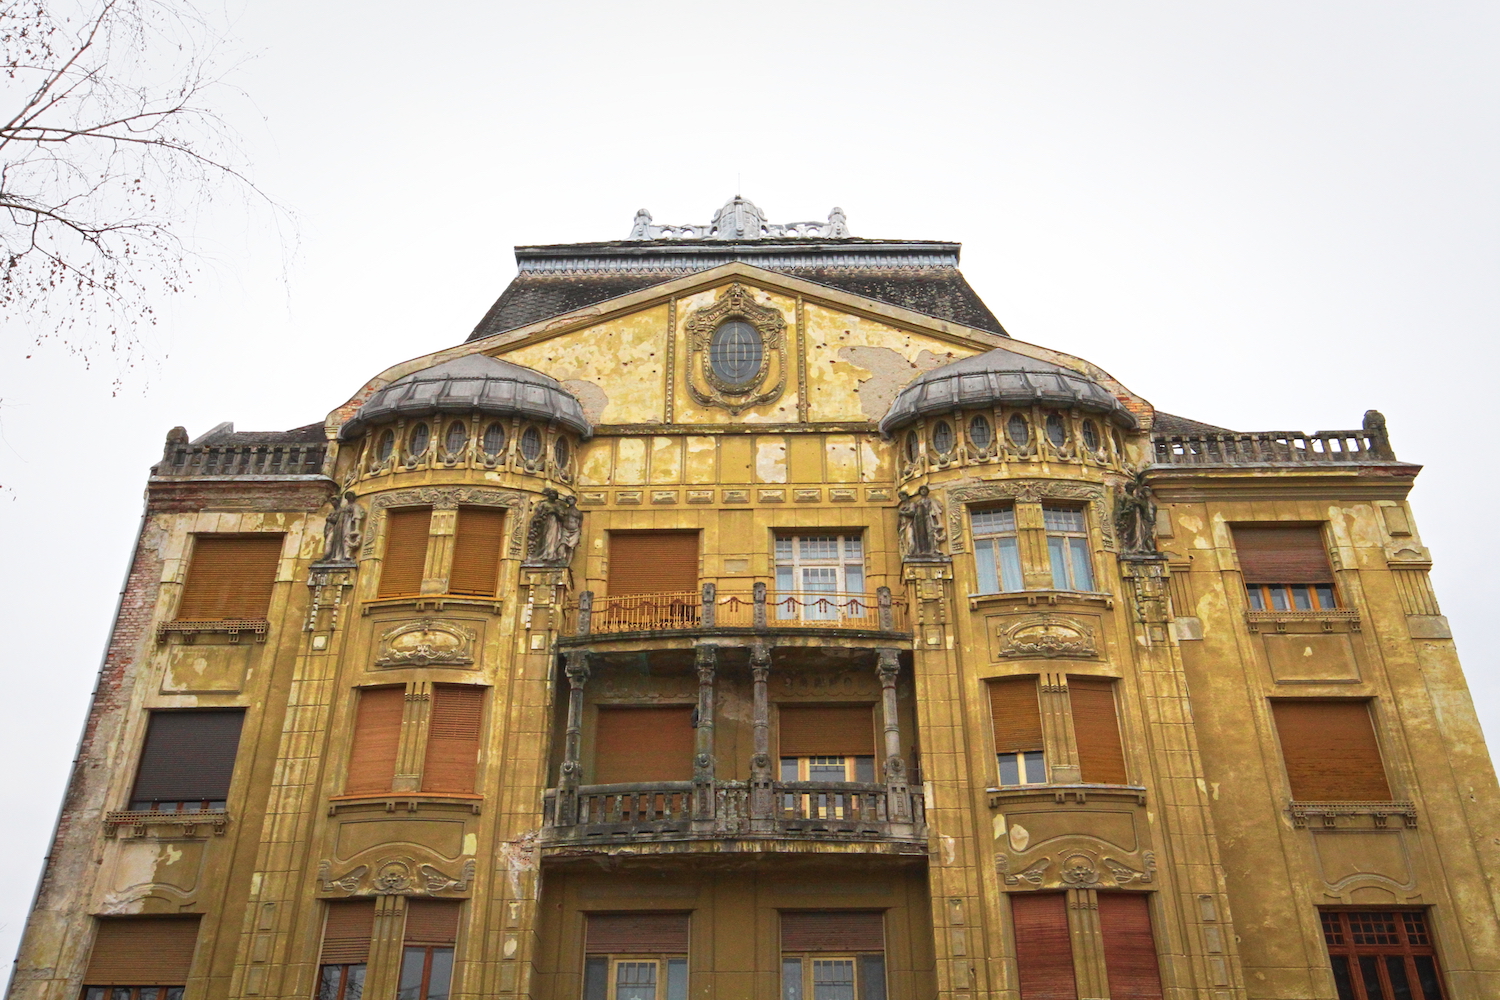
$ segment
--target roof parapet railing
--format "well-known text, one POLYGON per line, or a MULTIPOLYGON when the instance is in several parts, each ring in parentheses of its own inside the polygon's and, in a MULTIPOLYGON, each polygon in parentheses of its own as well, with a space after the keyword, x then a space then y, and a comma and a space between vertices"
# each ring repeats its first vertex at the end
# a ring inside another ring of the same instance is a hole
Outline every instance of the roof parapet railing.
POLYGON ((1389 439, 1384 417, 1376 410, 1366 411, 1362 429, 1317 431, 1311 434, 1297 431, 1153 433, 1152 440, 1155 464, 1174 466, 1379 464, 1396 461, 1389 439))

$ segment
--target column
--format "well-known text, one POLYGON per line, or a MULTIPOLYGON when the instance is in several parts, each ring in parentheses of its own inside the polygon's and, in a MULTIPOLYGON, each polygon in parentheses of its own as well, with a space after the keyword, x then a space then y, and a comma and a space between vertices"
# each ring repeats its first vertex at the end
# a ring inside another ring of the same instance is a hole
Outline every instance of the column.
POLYGON ((571 826, 577 824, 577 791, 580 774, 581 730, 584 687, 590 676, 587 651, 576 650, 565 653, 566 661, 565 670, 570 690, 564 752, 564 759, 561 765, 555 803, 555 826, 571 826))
POLYGON ((693 823, 695 830, 712 831, 715 814, 714 699, 714 685, 718 655, 718 645, 704 643, 696 648, 695 665, 699 683, 695 735, 693 823))
POLYGON ((751 796, 750 803, 751 829, 758 832, 774 830, 774 797, 773 792, 774 772, 769 747, 769 710, 768 685, 771 666, 770 648, 765 643, 757 643, 752 646, 750 661, 753 681, 753 754, 751 764, 751 796))
POLYGON ((877 673, 882 689, 882 714, 884 737, 884 780, 887 787, 887 820, 892 823, 908 823, 912 820, 906 766, 902 755, 896 690, 895 685, 899 670, 899 650, 895 648, 879 648, 877 660, 877 673))

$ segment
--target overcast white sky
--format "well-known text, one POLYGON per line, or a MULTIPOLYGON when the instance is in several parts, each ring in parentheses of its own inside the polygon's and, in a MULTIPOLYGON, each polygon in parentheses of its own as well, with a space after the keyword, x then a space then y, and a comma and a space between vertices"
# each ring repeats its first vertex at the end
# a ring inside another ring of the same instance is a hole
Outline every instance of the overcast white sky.
POLYGON ((7 316, 0 340, 0 609, 7 697, 0 701, 4 796, 12 810, 0 840, 15 877, 0 899, 0 955, 12 955, 62 791, 140 513, 145 476, 173 424, 196 436, 224 419, 243 430, 288 428, 317 420, 388 364, 462 341, 514 273, 512 245, 623 238, 640 206, 663 222, 703 222, 738 187, 777 221, 821 218, 837 203, 857 236, 962 241, 964 273, 1014 336, 1088 358, 1167 411, 1243 430, 1355 428, 1367 407, 1386 413, 1398 457, 1427 465, 1411 498, 1484 724, 1500 740, 1499 636, 1483 631, 1497 592, 1495 397, 1500 153, 1500 6, 1493 3, 1271 2, 701 3, 340 3, 254 0, 238 11, 235 31, 253 58, 234 76, 265 120, 232 106, 263 186, 301 216, 302 245, 287 272, 267 226, 225 206, 202 222, 217 262, 149 337, 150 362, 112 396, 109 358, 89 367, 52 347, 32 348, 21 318, 7 316))

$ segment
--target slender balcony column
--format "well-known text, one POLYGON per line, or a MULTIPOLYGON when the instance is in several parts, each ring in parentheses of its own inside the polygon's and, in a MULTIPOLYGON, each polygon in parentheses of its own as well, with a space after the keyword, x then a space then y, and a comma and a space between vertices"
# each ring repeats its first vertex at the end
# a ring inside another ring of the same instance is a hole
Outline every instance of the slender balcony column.
POLYGON ((565 670, 570 687, 563 761, 561 765, 556 798, 556 826, 571 826, 577 823, 577 790, 580 774, 581 733, 584 687, 590 676, 587 650, 567 652, 565 670))
POLYGON ((759 581, 753 584, 752 597, 752 623, 754 628, 763 629, 767 627, 767 588, 765 583, 759 581))
POLYGON ((711 830, 715 815, 714 685, 718 656, 718 646, 711 644, 697 646, 695 662, 699 683, 695 736, 693 821, 695 826, 705 823, 711 830))
POLYGON ((911 823, 910 797, 905 762, 901 755, 901 740, 895 683, 899 673, 899 649, 882 647, 878 649, 877 673, 882 689, 882 709, 885 756, 884 773, 888 799, 888 816, 891 822, 911 823))
POLYGON ((773 788, 774 774, 769 747, 769 709, 768 686, 771 664, 770 647, 763 643, 757 643, 752 647, 750 662, 753 680, 753 754, 751 764, 751 829, 758 831, 768 831, 774 828, 774 801, 773 788))

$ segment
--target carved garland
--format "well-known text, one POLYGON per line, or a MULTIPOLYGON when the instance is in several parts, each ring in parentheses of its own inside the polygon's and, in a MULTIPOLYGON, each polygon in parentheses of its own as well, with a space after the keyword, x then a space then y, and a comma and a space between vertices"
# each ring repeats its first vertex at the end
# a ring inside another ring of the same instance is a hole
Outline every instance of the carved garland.
POLYGON ((1098 485, 1046 480, 1017 480, 948 489, 949 541, 951 552, 965 551, 966 541, 963 520, 967 505, 978 502, 1008 499, 1023 502, 1038 502, 1048 500, 1084 501, 1089 504, 1105 549, 1113 552, 1116 547, 1115 534, 1111 520, 1107 515, 1104 487, 1098 485))
POLYGON ((1013 859, 1005 853, 996 853, 995 870, 1006 886, 1017 886, 1024 883, 1037 888, 1089 888, 1107 886, 1112 881, 1115 887, 1122 888, 1134 882, 1144 885, 1153 883, 1157 869, 1154 851, 1146 850, 1140 854, 1140 870, 1110 856, 1096 856, 1094 851, 1073 852, 1056 861, 1050 856, 1043 856, 1018 871, 1013 871, 1013 859), (1099 871, 1101 867, 1107 869, 1107 873, 1099 871))
POLYGON ((397 857, 382 861, 373 866, 361 863, 338 877, 333 876, 331 860, 320 860, 317 877, 323 892, 351 895, 429 895, 443 893, 466 893, 470 891, 476 871, 476 859, 465 859, 457 876, 451 876, 433 865, 419 862, 409 857, 397 857))
MULTIPOLYGON (((376 510, 402 506, 429 505, 437 509, 455 509, 460 505, 495 506, 510 508, 517 515, 512 517, 508 553, 512 557, 521 557, 526 518, 522 516, 531 502, 527 494, 465 487, 441 488, 432 487, 394 491, 380 494, 371 501, 371 506, 376 510)), ((377 532, 368 531, 360 554, 365 557, 372 556, 375 550, 377 532)), ((380 520, 380 534, 384 534, 384 516, 380 520)))
POLYGON ((712 305, 695 310, 687 319, 685 325, 688 342, 687 388, 698 404, 725 408, 735 415, 749 407, 774 401, 782 395, 788 379, 786 320, 779 310, 756 302, 750 289, 736 282, 712 305), (763 341, 760 368, 754 377, 739 385, 724 382, 713 370, 709 357, 710 343, 715 330, 725 321, 732 318, 741 319, 756 329, 763 341))

